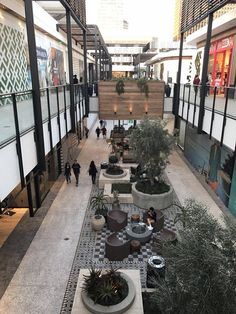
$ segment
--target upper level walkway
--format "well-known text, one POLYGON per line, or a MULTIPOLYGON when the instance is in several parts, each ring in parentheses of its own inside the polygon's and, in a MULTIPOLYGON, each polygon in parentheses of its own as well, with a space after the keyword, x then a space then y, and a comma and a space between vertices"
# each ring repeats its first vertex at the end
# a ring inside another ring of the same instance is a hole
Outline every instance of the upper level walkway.
MULTIPOLYGON (((88 138, 83 144, 78 159, 81 166, 81 173, 78 187, 75 186, 75 181, 72 175, 72 184, 63 183, 58 193, 54 196, 49 193, 48 197, 54 199, 43 221, 12 279, 7 287, 8 282, 5 283, 5 291, 0 301, 0 313, 15 314, 43 314, 48 313, 52 314, 65 313, 70 313, 70 308, 66 309, 65 298, 72 297, 67 293, 65 294, 68 283, 75 290, 69 279, 71 274, 77 275, 79 268, 72 268, 74 258, 78 243, 80 240, 82 228, 88 206, 91 191, 98 188, 92 186, 91 179, 88 174, 88 166, 92 159, 99 168, 100 163, 107 160, 110 150, 104 138, 97 140, 95 136, 96 124, 91 131, 88 138)), ((210 195, 201 184, 185 161, 177 151, 174 151, 170 159, 170 164, 167 169, 167 176, 174 188, 179 201, 183 203, 186 198, 195 198, 200 201, 205 203, 209 206, 209 210, 215 217, 221 221, 222 211, 210 195)), ((7 266, 7 260, 8 256, 1 256, 2 249, 0 249, 1 272, 12 272, 7 266)), ((88 252, 82 248, 80 253, 90 259, 88 252)), ((113 127, 112 122, 108 122, 107 128, 109 131, 113 127)), ((13 246, 12 252, 8 251, 8 255, 15 254, 13 246)), ((30 219, 36 219, 40 213, 40 209, 34 218, 30 219)), ((22 230, 22 232, 27 232, 27 230, 22 230)))

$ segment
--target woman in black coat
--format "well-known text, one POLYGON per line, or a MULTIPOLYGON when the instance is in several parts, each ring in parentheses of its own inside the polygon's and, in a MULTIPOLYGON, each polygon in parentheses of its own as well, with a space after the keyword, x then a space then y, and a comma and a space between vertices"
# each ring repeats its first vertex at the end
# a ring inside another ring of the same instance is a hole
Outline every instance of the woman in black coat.
POLYGON ((71 173, 71 167, 69 162, 66 162, 65 167, 64 174, 66 178, 67 183, 70 183, 71 181, 71 177, 70 179, 71 173))
POLYGON ((89 168, 89 175, 90 175, 92 179, 92 183, 95 184, 97 169, 95 165, 94 161, 91 161, 89 168))

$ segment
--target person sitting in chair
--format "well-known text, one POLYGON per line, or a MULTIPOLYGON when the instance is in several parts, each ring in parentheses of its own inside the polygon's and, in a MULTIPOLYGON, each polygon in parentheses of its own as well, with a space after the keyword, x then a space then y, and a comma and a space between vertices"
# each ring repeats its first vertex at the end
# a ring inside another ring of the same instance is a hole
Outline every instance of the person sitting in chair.
POLYGON ((147 224, 150 226, 156 222, 156 213, 153 207, 150 207, 148 211, 147 212, 147 224))

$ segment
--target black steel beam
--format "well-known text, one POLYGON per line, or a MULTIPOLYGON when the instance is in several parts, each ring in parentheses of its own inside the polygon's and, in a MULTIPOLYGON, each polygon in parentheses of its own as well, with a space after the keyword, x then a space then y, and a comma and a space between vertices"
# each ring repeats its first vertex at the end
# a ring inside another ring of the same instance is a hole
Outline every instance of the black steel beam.
POLYGON ((49 134, 50 146, 51 152, 53 149, 53 143, 52 132, 51 117, 50 99, 49 94, 49 89, 48 87, 46 91, 47 93, 47 100, 48 116, 48 128, 49 134))
POLYGON ((224 135, 226 123, 227 115, 228 100, 228 96, 229 88, 227 88, 226 91, 226 96, 225 103, 224 114, 222 126, 221 140, 220 143, 221 147, 223 145, 224 135))
POLYGON ((43 130, 42 115, 40 93, 40 87, 38 73, 37 57, 35 37, 34 23, 32 3, 32 0, 25 0, 25 12, 27 33, 29 53, 30 64, 31 78, 32 82, 33 98, 33 107, 35 123, 35 135, 37 155, 37 160, 39 167, 39 169, 43 171, 46 170, 44 141, 43 130))
POLYGON ((57 121, 58 125, 59 139, 60 144, 61 142, 61 130, 60 115, 60 109, 59 98, 59 94, 58 87, 56 87, 56 91, 57 103, 57 121))
POLYGON ((185 34, 181 33, 180 43, 179 52, 179 60, 178 65, 177 80, 176 97, 175 96, 176 101, 175 108, 175 116, 178 116, 179 106, 180 88, 181 75, 182 63, 183 45, 184 39, 184 35, 185 34))
POLYGON ((75 115, 74 95, 73 76, 73 63, 72 48, 71 29, 71 14, 68 8, 66 11, 67 38, 68 54, 68 63, 69 73, 70 93, 70 106, 71 126, 71 131, 76 134, 75 115))
POLYGON ((86 109, 85 115, 88 116, 89 112, 89 102, 88 91, 88 87, 87 68, 87 45, 86 47, 87 41, 86 32, 84 29, 83 34, 83 45, 84 63, 84 86, 85 92, 84 90, 85 104, 85 111, 86 109))
POLYGON ((206 87, 207 89, 206 83, 208 72, 208 68, 209 54, 211 42, 212 27, 213 17, 213 13, 210 13, 208 17, 208 22, 207 35, 206 42, 204 50, 204 54, 202 72, 201 82, 200 97, 199 120, 198 118, 198 127, 197 131, 199 135, 202 131, 203 121, 204 117, 205 105, 206 87))

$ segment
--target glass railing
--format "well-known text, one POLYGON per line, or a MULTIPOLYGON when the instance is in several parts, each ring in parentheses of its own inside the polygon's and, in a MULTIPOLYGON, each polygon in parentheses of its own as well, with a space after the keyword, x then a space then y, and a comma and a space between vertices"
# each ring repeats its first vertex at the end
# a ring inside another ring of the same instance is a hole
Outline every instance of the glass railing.
MULTIPOLYGON (((34 120, 33 97, 32 90, 28 91, 5 94, 0 94, 0 146, 15 138, 16 135, 15 122, 16 117, 18 117, 19 130, 21 134, 22 133, 33 128, 35 123, 34 120), (13 101, 15 101, 16 107, 16 116, 14 115, 13 101)), ((69 84, 61 86, 56 86, 45 88, 40 90, 40 95, 42 115, 42 121, 48 120, 51 115, 51 117, 57 115, 61 112, 63 112, 66 108, 70 107, 70 86, 69 84)), ((79 84, 74 86, 74 98, 75 104, 78 104, 82 105, 84 98, 83 85, 79 84)))

